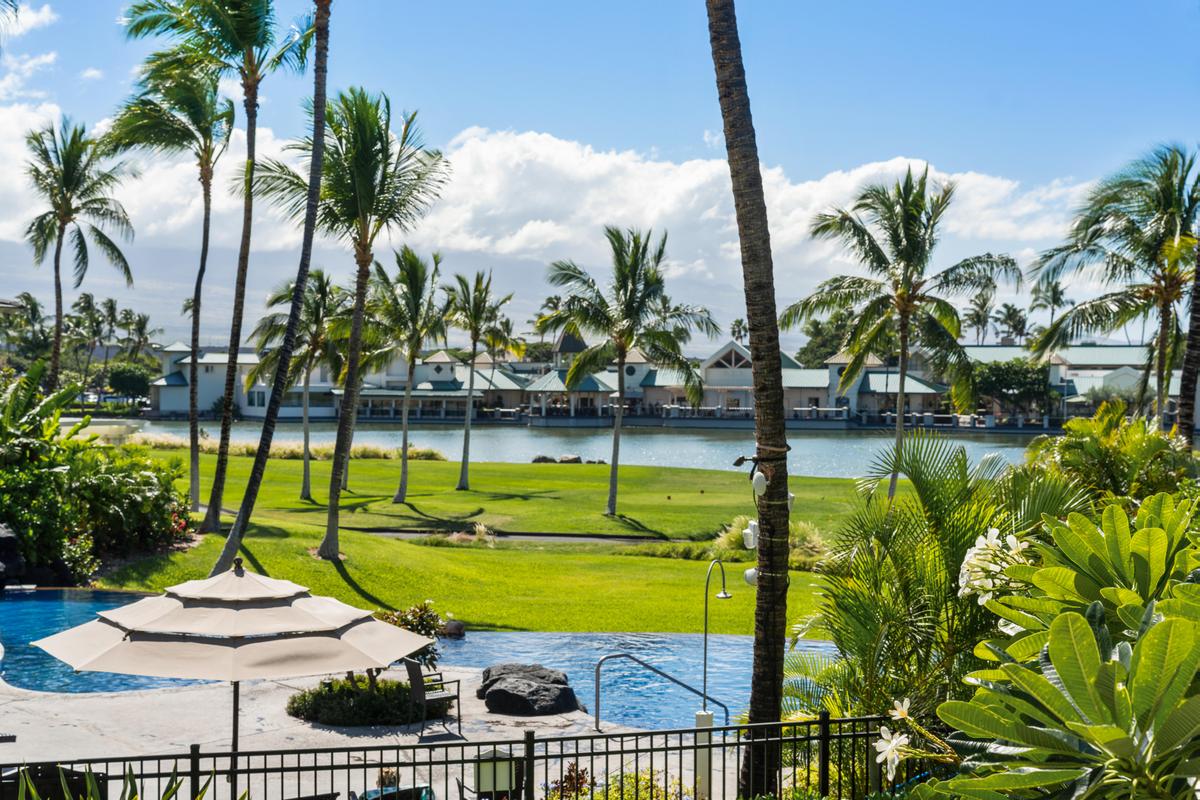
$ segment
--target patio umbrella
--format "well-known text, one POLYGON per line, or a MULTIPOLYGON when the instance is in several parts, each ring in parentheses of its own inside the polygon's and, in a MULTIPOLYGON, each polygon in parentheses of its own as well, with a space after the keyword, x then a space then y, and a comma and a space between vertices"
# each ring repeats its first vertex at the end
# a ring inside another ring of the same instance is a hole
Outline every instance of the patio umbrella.
POLYGON ((331 598, 311 595, 305 586, 245 571, 239 558, 230 571, 202 580, 190 581, 168 588, 163 595, 144 598, 112 610, 98 612, 97 619, 32 643, 78 671, 103 671, 159 677, 229 681, 233 689, 233 753, 238 749, 239 682, 252 679, 278 679, 383 668, 432 644, 432 640, 375 619, 372 612, 356 608, 331 598))

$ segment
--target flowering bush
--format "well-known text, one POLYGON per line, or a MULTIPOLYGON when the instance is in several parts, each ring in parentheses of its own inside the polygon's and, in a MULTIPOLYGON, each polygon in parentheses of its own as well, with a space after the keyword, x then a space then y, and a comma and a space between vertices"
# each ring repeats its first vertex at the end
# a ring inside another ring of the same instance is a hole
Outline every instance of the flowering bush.
POLYGON ((991 527, 985 535, 977 537, 975 543, 965 554, 959 574, 959 598, 977 596, 979 605, 984 605, 998 589, 1007 585, 1006 569, 1012 565, 1029 563, 1025 552, 1030 546, 1028 542, 1014 534, 1008 534, 1002 541, 999 529, 991 527))

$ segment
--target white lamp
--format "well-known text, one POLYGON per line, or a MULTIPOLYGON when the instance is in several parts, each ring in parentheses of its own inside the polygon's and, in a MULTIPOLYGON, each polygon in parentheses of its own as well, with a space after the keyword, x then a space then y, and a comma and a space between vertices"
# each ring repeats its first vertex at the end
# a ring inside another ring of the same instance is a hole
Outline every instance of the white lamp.
POLYGON ((757 543, 759 531, 759 526, 758 522, 754 520, 750 520, 746 528, 742 532, 744 547, 752 550, 757 547, 757 543))
POLYGON ((752 587, 757 585, 758 575, 756 567, 744 570, 743 577, 746 583, 752 587))

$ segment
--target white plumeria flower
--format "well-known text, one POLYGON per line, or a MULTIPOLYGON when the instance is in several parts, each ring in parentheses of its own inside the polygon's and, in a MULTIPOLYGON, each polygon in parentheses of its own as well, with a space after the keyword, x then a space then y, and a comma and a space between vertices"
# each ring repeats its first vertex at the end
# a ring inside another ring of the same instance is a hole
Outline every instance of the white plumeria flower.
POLYGON ((904 698, 902 701, 898 700, 894 701, 894 708, 888 711, 889 716, 898 721, 909 718, 910 698, 904 698))
POLYGON ((901 750, 908 746, 910 740, 908 735, 900 733, 892 733, 887 726, 880 726, 880 738, 874 745, 877 751, 876 763, 885 764, 889 782, 894 781, 896 770, 902 758, 901 750))

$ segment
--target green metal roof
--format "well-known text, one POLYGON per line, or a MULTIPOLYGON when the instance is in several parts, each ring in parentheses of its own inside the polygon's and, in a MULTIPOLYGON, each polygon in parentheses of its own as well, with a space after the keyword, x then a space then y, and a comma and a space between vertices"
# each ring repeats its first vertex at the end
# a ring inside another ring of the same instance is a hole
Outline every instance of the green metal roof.
POLYGON ((569 390, 566 386, 567 369, 560 369, 551 371, 535 379, 531 383, 524 387, 526 391, 533 393, 544 392, 555 392, 560 393, 569 391, 582 392, 595 392, 610 393, 616 390, 615 381, 616 376, 605 373, 596 373, 589 375, 582 380, 579 385, 569 390))
MULTIPOLYGON (((895 394, 898 388, 898 372, 894 371, 870 372, 866 373, 859 392, 870 393, 895 394)), ((939 395, 945 393, 946 389, 910 374, 906 376, 905 387, 905 395, 939 395)))
POLYGON ((186 387, 188 384, 186 378, 181 371, 177 370, 161 377, 152 382, 150 386, 167 387, 186 387))
POLYGON ((828 369, 797 368, 789 368, 785 367, 782 371, 783 388, 801 388, 828 389, 830 377, 828 369))

